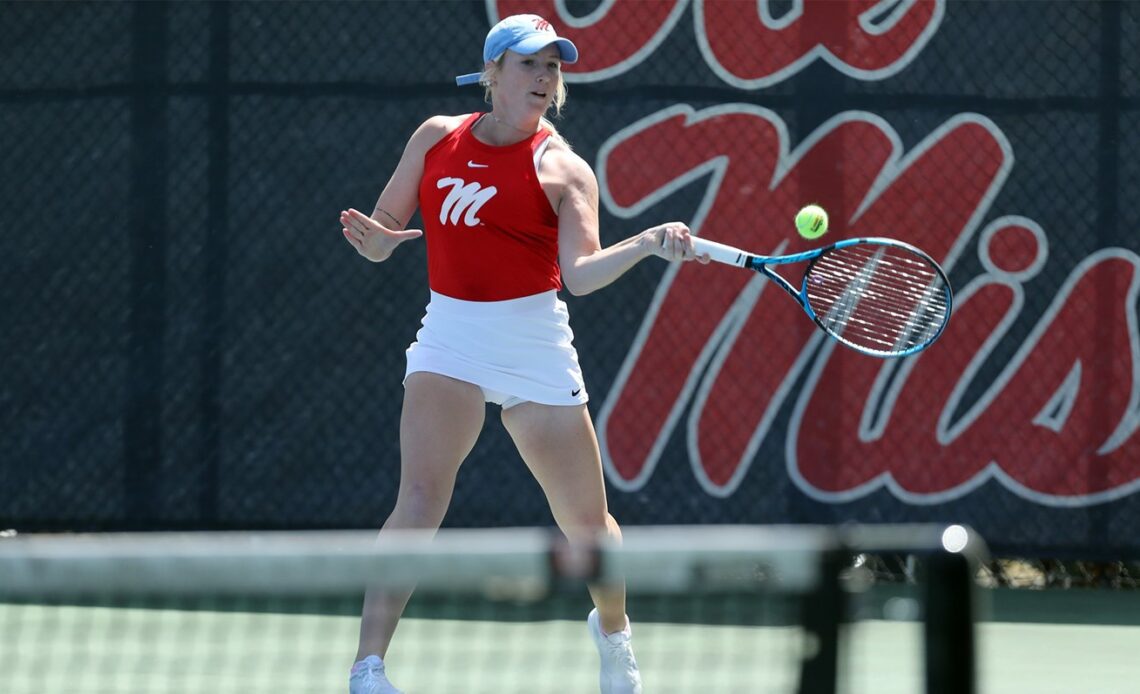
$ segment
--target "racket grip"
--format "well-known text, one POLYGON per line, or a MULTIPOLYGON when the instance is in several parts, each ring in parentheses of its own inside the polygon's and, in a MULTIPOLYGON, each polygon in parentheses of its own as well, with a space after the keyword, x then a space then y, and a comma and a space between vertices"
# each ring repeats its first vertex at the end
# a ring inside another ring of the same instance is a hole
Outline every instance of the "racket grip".
POLYGON ((694 250, 697 255, 709 254, 710 260, 745 268, 749 254, 742 250, 720 243, 698 237, 693 237, 694 250))

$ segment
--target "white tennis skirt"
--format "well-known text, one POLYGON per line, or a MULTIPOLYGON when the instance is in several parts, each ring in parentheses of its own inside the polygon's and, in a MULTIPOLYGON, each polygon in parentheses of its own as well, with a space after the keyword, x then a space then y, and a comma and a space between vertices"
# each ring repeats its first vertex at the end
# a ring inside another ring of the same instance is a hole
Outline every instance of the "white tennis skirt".
POLYGON ((483 388, 485 400, 507 407, 523 402, 569 406, 587 402, 588 398, 573 341, 566 304, 552 291, 506 301, 476 302, 456 299, 432 292, 416 341, 408 347, 405 378, 415 372, 439 373, 483 388))

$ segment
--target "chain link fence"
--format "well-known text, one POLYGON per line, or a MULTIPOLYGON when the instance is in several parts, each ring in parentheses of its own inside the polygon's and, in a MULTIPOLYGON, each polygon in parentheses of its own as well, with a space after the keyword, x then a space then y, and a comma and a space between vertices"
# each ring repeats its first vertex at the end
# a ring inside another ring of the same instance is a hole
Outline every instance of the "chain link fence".
MULTIPOLYGON (((453 77, 478 68, 482 38, 495 18, 518 11, 541 11, 582 48, 583 65, 567 66, 570 100, 558 128, 599 175, 603 245, 666 219, 681 219, 711 238, 772 252, 795 245, 790 216, 806 201, 826 204, 837 235, 891 235, 917 243, 945 262, 958 293, 958 312, 941 344, 912 363, 887 367, 820 347, 809 324, 772 291, 739 303, 759 288, 731 270, 644 261, 607 290, 567 300, 605 456, 613 509, 624 523, 845 522, 955 521, 972 524, 1002 553, 1114 558, 1137 551, 1136 329, 1137 213, 1126 202, 1140 195, 1140 5, 1128 3, 903 3, 890 15, 857 17, 857 3, 791 3, 784 16, 761 21, 755 3, 464 2, 10 3, 0 5, 0 166, 4 376, 0 389, 0 523, 23 529, 301 527, 372 527, 382 522, 396 497, 403 350, 413 339, 428 296, 424 244, 408 244, 383 266, 365 263, 342 240, 336 214, 343 208, 370 209, 410 134, 429 115, 486 109, 478 90, 456 88, 453 77)), ((448 525, 550 524, 543 497, 489 407, 486 431, 461 470, 448 525)))

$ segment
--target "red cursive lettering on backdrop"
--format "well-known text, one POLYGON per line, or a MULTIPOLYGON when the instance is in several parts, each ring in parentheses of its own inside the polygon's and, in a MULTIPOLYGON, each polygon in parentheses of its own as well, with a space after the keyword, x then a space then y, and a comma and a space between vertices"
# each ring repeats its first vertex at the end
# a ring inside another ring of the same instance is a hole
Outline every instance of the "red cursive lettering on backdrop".
MULTIPOLYGON (((874 360, 826 342, 788 297, 754 274, 688 264, 669 270, 601 411, 598 425, 608 476, 620 488, 643 486, 682 417, 693 471, 709 494, 730 495, 748 470, 778 411, 796 397, 785 447, 790 476, 808 495, 827 501, 852 500, 884 486, 911 503, 933 503, 964 494, 991 477, 1042 503, 1091 503, 1135 490, 1140 473, 1140 441, 1133 437, 1138 421, 1136 305, 1140 258, 1119 248, 1091 256, 1077 269, 1021 349, 980 397, 966 404, 962 394, 981 385, 979 371, 1022 308, 1022 286, 1046 251, 1044 233, 1028 220, 991 227, 982 234, 985 274, 960 290, 954 318, 938 347, 902 362, 874 360)), ((686 107, 672 107, 616 133, 601 149, 599 170, 604 202, 615 215, 633 217, 680 187, 701 181, 708 189, 692 226, 700 235, 761 252, 794 252, 802 247, 784 227, 807 195, 835 213, 837 232, 845 236, 892 235, 927 249, 948 268, 953 266, 1010 170, 1013 153, 995 124, 977 115, 954 116, 906 154, 891 126, 868 112, 839 114, 790 151, 784 125, 773 113, 750 105, 727 105, 696 112, 686 107)))
POLYGON ((770 3, 741 0, 640 0, 633 2, 604 2, 586 16, 577 17, 566 13, 564 3, 553 0, 488 0, 488 12, 492 23, 512 14, 533 13, 550 20, 558 34, 572 40, 580 49, 579 63, 563 66, 570 81, 599 81, 622 74, 647 59, 673 30, 691 4, 695 37, 702 59, 720 79, 734 86, 750 89, 776 84, 818 58, 851 77, 867 80, 884 79, 904 68, 921 50, 937 30, 945 11, 945 0, 915 0, 911 2, 884 3, 880 0, 845 0, 841 2, 795 2, 784 16, 774 17, 769 13, 770 3))
POLYGON ((936 31, 944 13, 943 0, 919 0, 915 2, 884 3, 879 0, 847 0, 843 2, 797 2, 786 15, 774 17, 769 14, 770 3, 708 0, 698 0, 694 5, 698 44, 707 63, 724 82, 741 88, 752 89, 774 84, 797 72, 812 60, 821 59, 846 75, 861 79, 882 79, 898 72, 919 53, 936 31))
MULTIPOLYGON (((954 318, 938 346, 911 359, 884 362, 856 354, 825 341, 796 305, 760 276, 721 267, 675 266, 666 272, 597 419, 607 478, 622 490, 645 485, 674 432, 682 432, 694 474, 707 493, 727 497, 738 487, 782 412, 789 416, 783 448, 789 476, 808 496, 827 502, 849 501, 883 488, 909 503, 937 503, 964 495, 990 479, 1039 504, 1077 506, 1111 500, 1140 490, 1140 342, 1136 309, 1140 288, 1140 257, 1127 249, 1103 249, 1079 262, 1045 310, 1027 308, 1025 285, 1041 271, 1049 251, 1045 231, 1030 219, 1007 215, 977 230, 1013 166, 1013 152, 1001 131, 985 117, 967 113, 951 118, 906 152, 895 129, 875 114, 853 111, 835 116, 792 147, 784 123, 770 111, 752 105, 728 104, 698 111, 678 104, 615 132, 602 146, 597 167, 603 200, 611 214, 631 219, 688 186, 704 185, 704 197, 689 225, 705 237, 766 253, 801 251, 805 243, 788 232, 787 221, 809 199, 832 212, 834 237, 890 234, 921 246, 951 269, 969 248, 984 270, 957 290, 954 318), (1035 323, 1027 335, 1011 334, 1030 312, 1035 323)), ((945 12, 945 0, 796 2, 777 18, 767 2, 660 0, 603 4, 586 16, 573 18, 557 0, 487 0, 491 21, 522 11, 540 14, 581 48, 582 61, 565 67, 570 81, 598 81, 624 73, 651 57, 691 7, 696 46, 707 67, 723 82, 742 89, 761 89, 786 79, 818 59, 855 80, 885 79, 907 66, 934 35, 945 12)))

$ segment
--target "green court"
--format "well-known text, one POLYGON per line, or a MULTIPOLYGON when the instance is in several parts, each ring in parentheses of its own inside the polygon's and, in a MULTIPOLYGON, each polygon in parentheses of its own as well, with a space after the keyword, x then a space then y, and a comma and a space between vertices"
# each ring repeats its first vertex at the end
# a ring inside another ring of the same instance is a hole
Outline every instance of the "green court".
MULTIPOLYGON (((0 605, 0 689, 7 694, 40 694, 45 691, 74 690, 77 672, 82 672, 82 692, 105 694, 343 693, 359 622, 350 601, 336 601, 329 614, 312 613, 331 606, 326 602, 301 605, 303 612, 245 611, 238 609, 0 605)), ((998 590, 988 594, 992 619, 978 623, 979 692, 992 694, 1092 692, 1118 694, 1136 691, 1140 645, 1140 597, 1135 592, 998 590), (1114 623, 1073 623, 1074 619, 1114 623)), ((410 694, 499 693, 591 694, 596 691, 596 656, 582 621, 566 618, 526 621, 521 607, 506 608, 502 618, 460 619, 424 615, 444 609, 416 607, 401 624, 388 660, 393 679, 410 694)), ((641 621, 635 622, 635 642, 648 693, 719 692, 736 694, 796 691, 797 663, 805 643, 802 629, 795 625, 752 626, 641 621)), ((871 694, 912 694, 923 691, 922 622, 867 619, 846 626, 843 644, 844 691, 871 694)), ((572 609, 579 601, 573 600, 556 611, 572 609)))

